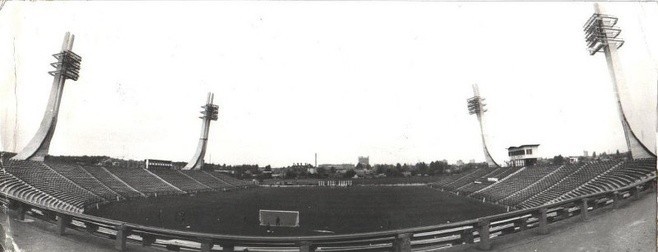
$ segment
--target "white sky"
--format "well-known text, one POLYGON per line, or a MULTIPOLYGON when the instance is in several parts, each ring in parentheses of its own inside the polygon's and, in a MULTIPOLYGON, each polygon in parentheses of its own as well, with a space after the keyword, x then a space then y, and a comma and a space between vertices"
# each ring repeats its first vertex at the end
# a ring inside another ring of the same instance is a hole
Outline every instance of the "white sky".
MULTIPOLYGON (((67 30, 77 35, 73 50, 83 57, 81 75, 77 82, 67 81, 57 129, 50 150, 53 155, 102 155, 135 159, 156 158, 187 162, 194 152, 200 128, 199 111, 208 91, 215 92, 215 103, 220 106, 220 119, 212 124, 206 161, 231 164, 254 163, 279 166, 300 162, 313 163, 313 154, 317 151, 320 163, 355 163, 358 155, 370 156, 371 164, 443 160, 484 160, 476 118, 467 114, 466 99, 472 95, 471 84, 477 83, 488 104, 487 118, 490 148, 498 162, 507 160, 505 147, 538 142, 542 156, 579 155, 584 151, 609 152, 626 149, 616 109, 611 82, 603 55, 588 56, 581 27, 593 11, 592 3, 452 3, 416 2, 75 2, 38 3, 8 2, 0 12, 0 118, 2 150, 19 151, 30 139, 40 124, 53 78, 47 74, 67 30)), ((658 3, 616 3, 603 5, 608 13, 618 16, 625 44, 620 50, 621 64, 627 80, 623 98, 633 127, 650 149, 655 150, 657 77, 658 73, 658 3)))

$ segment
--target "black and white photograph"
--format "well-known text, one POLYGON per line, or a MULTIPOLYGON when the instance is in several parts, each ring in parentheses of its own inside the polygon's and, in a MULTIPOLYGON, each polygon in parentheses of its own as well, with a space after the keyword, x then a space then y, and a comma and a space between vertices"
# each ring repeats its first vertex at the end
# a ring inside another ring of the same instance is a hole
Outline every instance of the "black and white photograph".
POLYGON ((22 252, 45 251, 257 251, 261 252, 360 251, 541 251, 656 251, 657 236, 656 151, 658 116, 658 2, 355 1, 0 1, 0 251, 22 252))

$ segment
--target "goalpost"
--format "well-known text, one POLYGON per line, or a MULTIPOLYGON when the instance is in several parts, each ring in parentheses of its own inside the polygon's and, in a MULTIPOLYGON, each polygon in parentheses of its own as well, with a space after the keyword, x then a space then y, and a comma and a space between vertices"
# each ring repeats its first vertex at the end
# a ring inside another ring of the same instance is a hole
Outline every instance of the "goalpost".
POLYGON ((276 227, 274 226, 283 227, 299 227, 299 211, 270 210, 259 210, 259 221, 261 226, 267 226, 276 227))

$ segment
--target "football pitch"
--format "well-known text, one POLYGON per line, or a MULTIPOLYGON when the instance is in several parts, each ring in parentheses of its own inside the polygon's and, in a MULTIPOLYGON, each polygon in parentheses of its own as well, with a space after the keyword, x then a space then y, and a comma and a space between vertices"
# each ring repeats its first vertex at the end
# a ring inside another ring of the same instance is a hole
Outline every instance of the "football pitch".
POLYGON ((145 225, 182 230, 223 234, 276 236, 340 234, 377 231, 439 224, 475 218, 505 212, 503 208, 457 196, 424 186, 391 187, 381 186, 357 186, 341 188, 314 187, 254 188, 236 191, 203 193, 192 196, 176 196, 156 197, 117 202, 102 206, 98 209, 89 209, 87 213, 98 216, 145 225), (289 227, 263 226, 259 220, 259 210, 299 211, 299 227, 289 227))

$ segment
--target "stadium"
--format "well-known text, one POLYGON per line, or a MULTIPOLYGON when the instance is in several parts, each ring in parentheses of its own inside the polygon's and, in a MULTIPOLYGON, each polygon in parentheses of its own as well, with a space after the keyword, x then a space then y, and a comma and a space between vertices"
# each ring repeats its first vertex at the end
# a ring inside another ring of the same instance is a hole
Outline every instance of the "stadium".
MULTIPOLYGON (((60 106, 69 96, 64 94, 66 80, 77 81, 84 69, 83 57, 73 51, 75 36, 67 32, 49 73, 54 79, 41 124, 27 144, 15 152, 1 152, 0 201, 8 217, 19 222, 28 219, 54 228, 59 236, 86 234, 109 241, 114 249, 124 251, 136 248, 175 251, 429 251, 478 249, 491 250, 501 238, 533 233, 550 235, 550 226, 575 220, 586 220, 593 214, 634 204, 643 197, 656 198, 656 154, 643 139, 627 113, 634 104, 625 102, 619 89, 633 84, 623 82, 617 51, 624 43, 615 17, 607 14, 595 4, 595 13, 583 19, 587 53, 599 57, 605 56, 613 85, 616 111, 605 111, 618 114, 627 150, 611 155, 547 161, 540 156, 539 143, 525 143, 505 149, 509 162, 497 162, 486 131, 491 132, 485 119, 487 104, 477 85, 473 85, 473 97, 463 97, 468 113, 477 116, 481 146, 468 146, 472 149, 483 149, 485 162, 430 176, 355 178, 315 178, 300 180, 262 182, 240 178, 217 169, 208 169, 208 144, 214 140, 210 132, 212 122, 224 120, 210 92, 201 108, 201 130, 196 150, 189 161, 180 166, 170 160, 148 159, 134 163, 116 158, 97 159, 77 156, 56 156, 49 153, 51 144, 56 138, 60 106)), ((4 240, 2 248, 11 249, 11 241, 4 240)), ((179 150, 191 147, 174 146, 179 150)))

